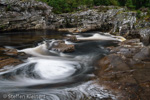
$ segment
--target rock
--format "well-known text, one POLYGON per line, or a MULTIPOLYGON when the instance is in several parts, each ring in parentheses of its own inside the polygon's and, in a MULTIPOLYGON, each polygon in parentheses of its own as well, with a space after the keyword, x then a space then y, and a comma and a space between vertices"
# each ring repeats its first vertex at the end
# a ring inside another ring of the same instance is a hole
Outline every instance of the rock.
POLYGON ((132 38, 138 38, 142 41, 145 46, 146 44, 146 46, 150 44, 150 29, 148 28, 141 28, 143 29, 138 29, 130 31, 130 32, 128 36, 128 38, 132 39, 130 38, 134 39, 132 38))
POLYGON ((59 28, 58 31, 65 32, 75 33, 78 32, 76 28, 59 28))
POLYGON ((23 61, 23 59, 27 59, 28 56, 24 53, 19 52, 18 53, 16 49, 10 49, 4 48, 0 48, 0 69, 4 67, 4 66, 13 65, 17 65, 23 63, 22 59, 23 61))
POLYGON ((75 50, 75 49, 74 45, 70 44, 65 44, 65 41, 59 40, 56 40, 52 41, 46 41, 47 48, 50 50, 60 52, 67 53, 76 51, 75 50))
POLYGON ((68 36, 64 38, 68 41, 74 42, 78 42, 77 38, 75 37, 77 36, 68 36))
POLYGON ((127 40, 121 43, 120 42, 120 46, 112 48, 111 53, 111 54, 98 61, 98 67, 99 69, 97 73, 96 73, 98 76, 100 84, 104 86, 107 89, 109 89, 118 94, 118 100, 149 100, 150 96, 150 77, 149 79, 150 71, 150 58, 149 60, 150 54, 149 47, 146 47, 142 45, 138 45, 141 44, 139 39, 135 39, 131 40, 127 40))
POLYGON ((0 69, 4 67, 5 66, 12 65, 16 65, 21 63, 23 62, 19 60, 14 58, 10 58, 6 56, 7 57, 0 57, 0 69))
POLYGON ((38 29, 46 29, 47 27, 47 23, 48 17, 52 17, 53 15, 51 11, 52 9, 51 7, 44 3, 33 0, 4 0, 0 0, 0 23, 0 31, 20 30, 38 29))
POLYGON ((11 56, 17 56, 18 54, 17 50, 15 49, 5 49, 4 51, 6 52, 4 54, 11 56))
POLYGON ((64 43, 60 43, 60 44, 53 46, 51 50, 65 53, 74 52, 75 50, 75 49, 74 45, 68 45, 64 43))
POLYGON ((150 47, 145 47, 143 48, 142 48, 140 52, 139 52, 133 56, 133 59, 137 59, 141 61, 146 61, 144 60, 149 61, 150 61, 150 47))
POLYGON ((82 11, 79 11, 75 13, 71 14, 69 13, 65 14, 61 14, 60 17, 59 21, 60 23, 59 30, 63 30, 67 31, 67 30, 71 32, 84 32, 94 30, 98 30, 104 32, 109 32, 111 31, 113 33, 118 32, 123 28, 121 27, 126 26, 130 29, 134 28, 134 24, 136 23, 136 13, 132 12, 125 12, 125 10, 124 8, 120 8, 116 9, 115 7, 109 6, 100 6, 102 7, 98 7, 95 9, 90 9, 82 11), (102 8, 104 9, 101 9, 102 8))
POLYGON ((149 10, 149 8, 143 8, 143 7, 139 9, 140 11, 144 12, 148 12, 149 10))
POLYGON ((134 39, 138 38, 139 40, 141 37, 140 33, 139 35, 139 30, 131 30, 128 35, 127 38, 130 39, 134 39))
POLYGON ((149 45, 150 43, 150 29, 148 28, 143 28, 145 29, 141 29, 139 33, 141 37, 141 41, 146 45, 149 45))
POLYGON ((125 25, 121 27, 123 28, 120 29, 119 35, 124 36, 122 37, 127 37, 129 34, 130 30, 128 26, 129 25, 125 25))
POLYGON ((28 55, 23 52, 19 52, 15 49, 1 48, 0 49, 0 53, 3 55, 11 57, 17 58, 21 60, 26 59, 30 56, 28 55))

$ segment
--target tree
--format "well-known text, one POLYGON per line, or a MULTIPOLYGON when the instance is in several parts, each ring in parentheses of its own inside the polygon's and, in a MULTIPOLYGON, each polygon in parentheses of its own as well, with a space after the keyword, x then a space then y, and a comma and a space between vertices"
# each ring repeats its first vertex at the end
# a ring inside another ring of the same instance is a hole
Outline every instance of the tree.
POLYGON ((113 5, 118 6, 119 5, 118 0, 110 0, 110 4, 113 5))
POLYGON ((118 0, 120 6, 125 6, 126 2, 126 0, 118 0))
POLYGON ((39 1, 45 2, 49 5, 53 7, 53 11, 56 13, 64 13, 76 11, 78 7, 82 5, 86 5, 86 6, 90 7, 94 5, 97 6, 102 5, 106 5, 106 6, 110 5, 121 6, 125 6, 131 9, 135 9, 134 8, 138 9, 142 7, 149 7, 150 10, 150 0, 36 0, 39 1))
POLYGON ((127 7, 132 9, 136 7, 133 5, 133 1, 131 0, 127 0, 125 6, 127 6, 127 7))

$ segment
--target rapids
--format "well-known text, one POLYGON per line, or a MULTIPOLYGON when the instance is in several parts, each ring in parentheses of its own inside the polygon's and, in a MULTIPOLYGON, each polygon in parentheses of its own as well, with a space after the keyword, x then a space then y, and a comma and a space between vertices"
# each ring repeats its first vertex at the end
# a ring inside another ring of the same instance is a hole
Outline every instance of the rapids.
MULTIPOLYGON (((94 73, 97 70, 95 66, 97 60, 103 57, 110 52, 105 47, 112 46, 116 46, 120 38, 117 38, 111 35, 107 34, 103 34, 95 32, 88 33, 76 34, 77 39, 81 41, 75 43, 65 40, 65 43, 70 44, 75 44, 75 52, 69 53, 53 52, 47 49, 45 41, 40 40, 41 35, 42 34, 49 40, 59 39, 52 36, 54 35, 47 32, 39 34, 39 35, 35 34, 34 37, 26 34, 22 37, 22 42, 20 36, 21 32, 19 34, 15 34, 17 37, 12 37, 7 34, 2 35, 1 37, 7 37, 11 39, 10 43, 4 43, 3 47, 16 48, 20 52, 24 52, 32 56, 25 60, 24 59, 24 63, 16 66, 6 66, 9 70, 0 72, 0 100, 20 100, 23 98, 26 100, 98 100, 106 98, 110 98, 115 99, 115 97, 110 91, 103 89, 103 86, 98 85, 98 81, 94 73), (32 38, 33 41, 27 42, 24 38, 25 37, 28 39, 32 38), (13 40, 16 40, 19 39, 19 43, 13 40), (24 43, 23 45, 20 43, 24 43)), ((65 36, 73 34, 66 33, 62 35, 60 33, 56 35, 61 39, 65 36)))

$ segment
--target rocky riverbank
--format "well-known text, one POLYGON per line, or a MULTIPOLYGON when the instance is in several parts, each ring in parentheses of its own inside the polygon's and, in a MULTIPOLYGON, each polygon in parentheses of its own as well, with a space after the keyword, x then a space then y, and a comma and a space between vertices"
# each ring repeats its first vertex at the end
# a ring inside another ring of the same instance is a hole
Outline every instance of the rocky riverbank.
POLYGON ((150 77, 149 79, 150 73, 150 48, 149 46, 145 46, 141 43, 139 39, 134 39, 130 40, 127 40, 119 44, 121 45, 117 47, 110 47, 109 49, 111 50, 111 54, 98 61, 98 66, 99 70, 97 73, 99 80, 100 84, 104 86, 107 89, 111 90, 117 94, 118 98, 118 100, 149 100, 150 96, 150 77))
POLYGON ((114 35, 117 35, 122 36, 128 39, 132 39, 139 38, 144 44, 145 45, 149 45, 150 41, 150 23, 149 16, 147 12, 142 12, 140 15, 135 11, 129 11, 129 10, 125 8, 121 8, 112 6, 99 6, 99 7, 83 11, 79 11, 75 13, 71 14, 62 14, 57 17, 58 18, 59 26, 58 30, 61 31, 77 32, 81 33, 79 32, 95 31, 93 30, 104 32, 108 32, 114 35), (143 19, 138 18, 139 15, 141 18, 143 19))
POLYGON ((150 28, 149 30, 150 24, 149 16, 148 12, 144 11, 139 14, 137 11, 130 11, 126 8, 122 8, 113 6, 102 6, 94 7, 90 9, 85 9, 82 11, 78 11, 74 13, 56 14, 55 15, 52 11, 52 7, 51 7, 44 3, 33 0, 20 0, 22 1, 16 0, 7 1, 5 0, 1 0, 0 3, 0 31, 22 30, 41 29, 48 29, 61 31, 78 32, 82 32, 91 31, 95 30, 103 32, 108 32, 115 35, 119 35, 123 36, 128 39, 136 38, 140 38, 142 42, 147 46, 150 42, 150 28))

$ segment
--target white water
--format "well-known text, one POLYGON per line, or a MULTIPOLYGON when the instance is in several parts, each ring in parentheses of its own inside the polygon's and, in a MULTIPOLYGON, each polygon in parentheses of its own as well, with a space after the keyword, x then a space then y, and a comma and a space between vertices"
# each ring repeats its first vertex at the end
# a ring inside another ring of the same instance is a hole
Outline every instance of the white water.
POLYGON ((120 36, 118 36, 108 35, 108 32, 107 35, 103 35, 97 33, 92 36, 90 37, 79 37, 78 35, 77 39, 80 40, 90 40, 88 41, 93 40, 110 40, 121 41, 125 41, 126 39, 120 36))
MULTIPOLYGON (((87 71, 90 70, 95 67, 89 63, 93 62, 93 57, 100 55, 106 55, 105 51, 106 53, 105 47, 102 46, 101 42, 94 42, 91 44, 84 43, 74 43, 67 41, 64 42, 67 44, 72 44, 77 45, 80 50, 76 50, 76 52, 71 54, 59 53, 58 53, 54 51, 50 51, 48 50, 45 42, 35 47, 21 50, 17 51, 28 53, 27 54, 33 55, 26 60, 25 59, 25 63, 19 65, 14 67, 7 71, 3 72, 0 73, 1 78, 0 82, 1 86, 0 87, 1 91, 5 91, 5 89, 8 89, 8 91, 14 91, 12 90, 18 91, 19 94, 21 90, 24 91, 31 91, 31 93, 35 93, 35 90, 30 89, 24 87, 30 87, 41 88, 36 90, 36 92, 41 91, 36 94, 46 94, 47 98, 42 100, 92 100, 96 100, 98 99, 93 99, 93 97, 99 99, 111 96, 111 98, 115 98, 114 97, 110 92, 106 91, 100 86, 97 83, 99 82, 89 80, 90 77, 95 77, 93 73, 87 71), (43 88, 37 85, 41 85, 46 87, 43 88), (52 55, 50 54, 57 54, 56 56, 52 55), (88 52, 86 51, 91 50, 88 52), (87 81, 89 82, 84 82, 87 81), (60 84, 62 85, 57 85, 60 84), (55 89, 50 89, 53 88, 55 89)), ((106 33, 105 35, 97 34, 97 33, 92 36, 88 37, 81 36, 77 36, 78 41, 79 40, 88 40, 91 42, 90 40, 110 40, 121 41, 123 38, 116 37, 106 33)), ((54 39, 51 44, 55 42, 54 39)))
POLYGON ((46 55, 48 52, 47 48, 45 43, 43 44, 42 44, 36 47, 24 49, 23 50, 19 50, 19 52, 26 52, 24 53, 29 54, 33 56, 37 56, 46 55))
POLYGON ((34 59, 33 62, 37 62, 36 63, 34 71, 38 73, 42 78, 50 80, 61 79, 62 79, 66 78, 70 76, 74 73, 75 73, 76 69, 74 65, 78 65, 79 67, 78 63, 69 61, 54 60, 42 59, 34 59))

